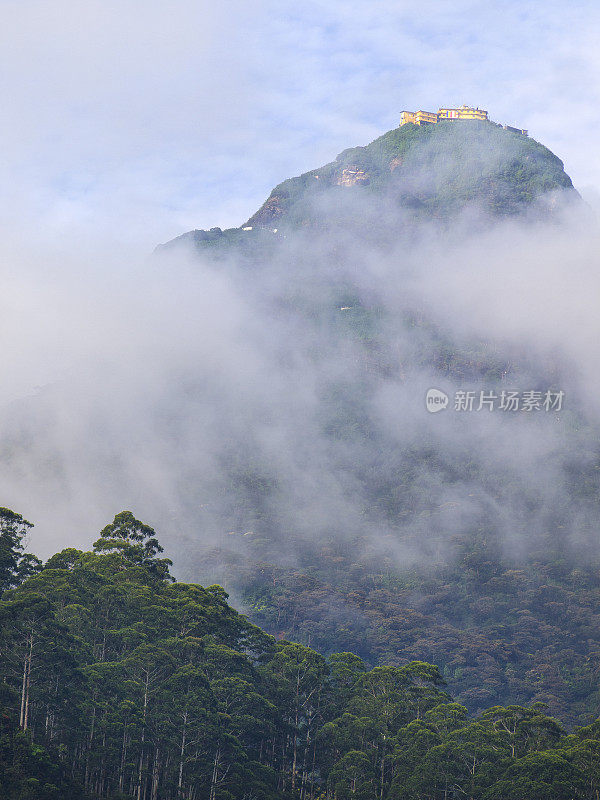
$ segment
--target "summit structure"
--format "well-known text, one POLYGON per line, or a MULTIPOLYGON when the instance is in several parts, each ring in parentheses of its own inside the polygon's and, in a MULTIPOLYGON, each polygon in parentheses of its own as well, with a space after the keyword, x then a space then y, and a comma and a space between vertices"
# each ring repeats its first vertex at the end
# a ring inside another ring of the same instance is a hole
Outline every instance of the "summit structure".
MULTIPOLYGON (((420 110, 415 112, 407 111, 401 111, 400 126, 410 123, 415 124, 420 126, 432 124, 447 120, 477 120, 490 121, 486 110, 465 105, 455 108, 440 108, 437 113, 420 110)), ((526 136, 528 135, 528 131, 524 129, 520 129, 504 125, 504 129, 514 133, 519 133, 526 136)))
POLYGON ((404 111, 401 114, 400 126, 410 123, 419 125, 434 124, 442 120, 474 119, 483 120, 488 120, 488 112, 484 110, 464 105, 458 108, 440 108, 437 113, 420 110, 416 112, 404 111))

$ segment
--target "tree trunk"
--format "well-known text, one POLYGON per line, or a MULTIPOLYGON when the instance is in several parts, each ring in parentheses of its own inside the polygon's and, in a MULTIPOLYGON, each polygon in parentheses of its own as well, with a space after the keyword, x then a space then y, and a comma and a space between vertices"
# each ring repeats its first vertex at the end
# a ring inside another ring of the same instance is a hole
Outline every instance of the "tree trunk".
POLYGON ((27 666, 25 688, 24 708, 22 728, 25 732, 28 728, 28 717, 30 693, 30 680, 32 659, 33 647, 33 632, 31 632, 29 636, 29 650, 27 660, 27 666))
POLYGON ((295 724, 293 742, 293 751, 292 772, 291 785, 292 793, 295 789, 296 781, 297 747, 297 734, 299 718, 299 696, 300 674, 299 672, 297 673, 295 706, 295 724))
POLYGON ((314 779, 315 773, 316 751, 316 737, 313 744, 313 756, 312 760, 311 781, 310 796, 310 800, 314 800, 314 779))
POLYGON ((22 686, 21 691, 20 722, 20 726, 22 730, 27 730, 28 724, 29 695, 30 677, 33 648, 33 631, 30 631, 27 638, 27 648, 23 666, 22 686))
POLYGON ((96 707, 95 703, 97 694, 95 691, 92 698, 93 705, 91 719, 90 733, 88 743, 86 750, 86 761, 84 782, 84 786, 88 789, 91 783, 90 768, 90 758, 94 736, 96 711, 96 707))
POLYGON ((186 741, 187 709, 184 714, 180 750, 180 755, 178 776, 177 795, 178 800, 181 798, 182 791, 183 775, 184 757, 186 741))
POLYGON ((136 794, 137 800, 141 800, 142 794, 142 778, 144 754, 145 732, 146 718, 148 698, 149 678, 149 672, 146 670, 146 676, 144 694, 143 719, 140 747, 140 751, 137 786, 136 794))
POLYGON ((300 796, 300 800, 303 800, 305 795, 306 777, 306 771, 307 755, 309 750, 310 742, 310 723, 311 721, 309 716, 304 752, 303 757, 301 776, 300 796))
POLYGON ((215 755, 211 779, 211 783, 209 800, 215 800, 217 782, 218 774, 218 767, 220 759, 220 746, 218 746, 216 750, 215 755))
POLYGON ((126 757, 127 741, 127 720, 124 720, 123 731, 122 747, 121 760, 119 774, 119 791, 122 795, 124 786, 124 778, 126 757))
POLYGON ((154 757, 153 762, 151 791, 150 800, 158 800, 159 770, 159 750, 155 749, 154 757))

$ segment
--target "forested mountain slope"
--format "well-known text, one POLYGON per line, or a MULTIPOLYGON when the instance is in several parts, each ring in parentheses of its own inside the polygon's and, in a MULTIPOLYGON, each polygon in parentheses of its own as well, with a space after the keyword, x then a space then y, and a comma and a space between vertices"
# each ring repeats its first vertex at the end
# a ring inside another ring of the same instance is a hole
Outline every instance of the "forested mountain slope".
POLYGON ((536 261, 529 291, 533 297, 555 267, 548 264, 547 242, 572 236, 563 212, 579 199, 559 159, 539 142, 488 123, 467 121, 420 127, 408 124, 385 134, 367 146, 345 150, 334 162, 277 185, 261 208, 240 229, 189 232, 161 252, 192 244, 199 268, 225 273, 241 290, 268 346, 264 372, 249 377, 265 388, 255 402, 256 387, 238 404, 232 394, 222 396, 223 438, 211 487, 201 478, 202 502, 192 575, 222 582, 251 619, 274 635, 297 640, 327 653, 351 648, 374 666, 424 657, 439 665, 453 692, 475 713, 497 703, 544 701, 565 720, 588 722, 600 712, 596 665, 599 650, 600 581, 597 521, 600 508, 598 425, 586 416, 574 365, 556 348, 547 350, 511 333, 511 305, 507 303, 504 339, 485 331, 486 308, 471 310, 482 322, 476 335, 452 307, 480 281, 494 283, 503 268, 512 276, 536 261), (428 387, 440 387, 451 397, 463 389, 499 397, 508 390, 566 390, 567 402, 559 413, 480 413, 427 415, 423 398, 428 387), (448 288, 431 303, 438 279, 448 288))
POLYGON ((153 529, 123 511, 102 532, 91 553, 67 548, 42 565, 23 557, 22 544, 28 523, 9 509, 0 509, 0 538, 4 592, 0 601, 2 720, 0 735, 0 790, 5 800, 82 800, 86 798, 185 800, 336 798, 442 798, 467 796, 486 800, 595 798, 600 787, 598 722, 569 734, 540 705, 495 707, 474 718, 448 695, 437 667, 421 661, 369 669, 359 657, 346 651, 326 657, 300 644, 274 640, 232 609, 222 588, 174 582, 153 529))

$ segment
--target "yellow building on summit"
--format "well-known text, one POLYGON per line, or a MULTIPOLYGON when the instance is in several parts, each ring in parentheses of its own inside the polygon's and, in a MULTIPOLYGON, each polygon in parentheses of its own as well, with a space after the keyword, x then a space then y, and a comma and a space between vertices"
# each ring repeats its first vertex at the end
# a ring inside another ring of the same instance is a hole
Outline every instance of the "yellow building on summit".
POLYGON ((447 119, 473 119, 486 120, 488 119, 488 115, 487 111, 478 108, 474 108, 464 105, 458 108, 440 108, 438 112, 438 120, 447 119))
MULTIPOLYGON (((440 108, 437 113, 420 110, 415 112, 405 111, 401 111, 400 126, 410 123, 415 124, 420 126, 424 125, 435 124, 441 121, 450 120, 480 120, 489 121, 488 112, 485 110, 464 105, 457 108, 440 108)), ((529 131, 509 126, 496 123, 491 123, 501 127, 510 132, 527 136, 529 131)))
POLYGON ((473 119, 484 120, 488 120, 488 113, 484 110, 464 105, 458 108, 440 108, 437 113, 424 111, 421 110, 416 112, 402 111, 401 116, 400 125, 411 123, 419 125, 430 124, 434 124, 442 120, 473 119))
POLYGON ((415 112, 403 111, 401 114, 401 118, 400 125, 411 123, 419 125, 438 123, 438 114, 433 112, 419 111, 415 112))

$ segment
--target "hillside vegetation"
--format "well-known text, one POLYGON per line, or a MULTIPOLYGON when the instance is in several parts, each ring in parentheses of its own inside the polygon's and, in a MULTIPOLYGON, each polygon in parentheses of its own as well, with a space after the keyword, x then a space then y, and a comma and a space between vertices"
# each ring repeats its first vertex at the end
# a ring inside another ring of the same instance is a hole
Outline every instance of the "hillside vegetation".
MULTIPOLYGON (((600 713, 596 663, 600 652, 600 576, 597 525, 600 503, 598 432, 579 407, 570 364, 559 355, 466 334, 448 309, 440 320, 412 288, 423 270, 432 282, 444 269, 461 268, 462 250, 483 270, 490 250, 482 230, 502 231, 491 243, 500 250, 517 226, 529 261, 561 221, 560 212, 577 195, 560 159, 537 141, 486 122, 463 121, 420 127, 409 124, 384 134, 369 145, 345 150, 332 163, 280 183, 243 229, 188 233, 203 266, 214 258, 247 297, 254 317, 278 342, 277 358, 269 363, 273 375, 292 381, 297 397, 310 387, 309 407, 280 403, 276 388, 258 409, 250 435, 228 426, 217 466, 226 477, 204 492, 206 507, 218 506, 218 533, 205 542, 201 530, 193 546, 191 574, 223 583, 251 619, 272 634, 311 645, 325 654, 351 649, 373 667, 424 659, 437 664, 454 695, 475 714, 497 704, 543 702, 568 724, 587 723, 600 713), (501 392, 514 387, 567 387, 570 406, 559 415, 478 415, 428 418, 421 399, 428 386, 501 392), (282 445, 274 456, 262 443, 271 424, 282 445), (526 468, 528 451, 542 454, 526 468), (511 455, 522 447, 523 466, 511 455)), ((229 421, 244 413, 225 398, 229 421)))
POLYGON ((369 669, 357 655, 345 651, 325 657, 307 646, 272 639, 231 608, 221 587, 176 583, 153 530, 124 511, 102 531, 92 553, 67 548, 43 564, 23 560, 22 543, 27 524, 19 515, 2 508, 0 519, 5 591, 0 602, 2 714, 0 736, 0 790, 5 800, 83 800, 87 797, 154 800, 344 798, 403 799, 465 797, 499 800, 596 798, 600 782, 600 722, 567 734, 541 705, 494 707, 475 717, 448 695, 438 668, 422 661, 369 669), (23 562, 33 574, 25 577, 23 562))

